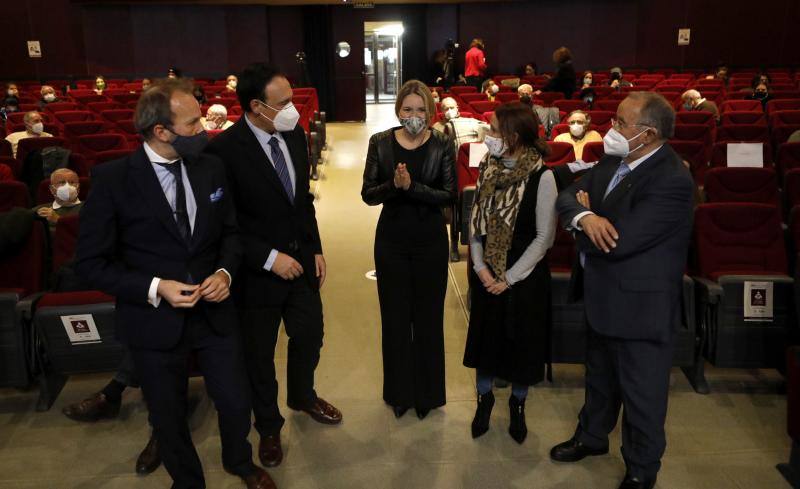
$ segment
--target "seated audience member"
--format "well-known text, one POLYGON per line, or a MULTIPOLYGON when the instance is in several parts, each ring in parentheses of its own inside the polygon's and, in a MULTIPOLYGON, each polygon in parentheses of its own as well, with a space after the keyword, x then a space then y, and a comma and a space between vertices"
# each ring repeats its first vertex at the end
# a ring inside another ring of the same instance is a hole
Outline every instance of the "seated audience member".
POLYGON ((236 92, 237 85, 238 81, 238 78, 234 75, 229 75, 226 79, 227 84, 226 85, 226 91, 232 92, 236 92))
POLYGON ((718 64, 714 75, 709 75, 704 78, 711 80, 714 79, 720 80, 723 82, 723 86, 727 87, 729 79, 729 71, 728 67, 724 64, 718 64))
POLYGON ((168 70, 167 74, 167 78, 171 78, 172 79, 177 78, 181 78, 182 76, 182 72, 179 68, 175 67, 170 67, 168 70))
POLYGON ((686 111, 703 111, 712 113, 714 116, 716 121, 719 122, 720 118, 718 107, 715 102, 707 100, 701 96, 700 92, 694 89, 691 89, 686 91, 682 94, 683 106, 686 111))
POLYGON ((560 120, 560 115, 557 107, 552 107, 546 108, 540 105, 533 103, 533 94, 541 92, 535 92, 530 84, 523 84, 518 87, 517 92, 520 102, 531 107, 538 119, 540 124, 544 129, 546 135, 549 135, 551 130, 560 120))
POLYGON ((41 97, 39 104, 40 108, 43 109, 46 105, 51 103, 58 102, 59 100, 53 87, 48 85, 43 85, 40 91, 41 97))
POLYGON ((555 76, 549 80, 547 84, 540 90, 535 91, 533 95, 538 95, 542 92, 559 92, 563 93, 565 99, 571 99, 576 88, 576 76, 573 64, 571 51, 566 47, 562 46, 553 52, 553 60, 556 64, 558 68, 555 76))
POLYGON ((575 110, 569 114, 567 122, 569 126, 569 132, 560 134, 553 140, 556 142, 566 142, 572 144, 574 151, 577 160, 582 160, 582 152, 586 143, 591 142, 602 142, 603 138, 597 131, 590 129, 591 117, 585 112, 581 110, 575 110))
POLYGON ((205 105, 208 101, 203 86, 195 84, 193 87, 193 96, 197 101, 200 106, 205 105))
POLYGON ((142 92, 143 92, 149 89, 152 83, 150 79, 148 78, 144 78, 141 83, 142 83, 141 88, 142 92))
POLYGON ((201 123, 206 130, 223 130, 227 129, 233 125, 232 121, 227 120, 227 110, 225 106, 220 104, 214 104, 208 108, 206 116, 201 119, 201 123))
POLYGON ((11 82, 6 85, 6 92, 3 97, 2 108, 6 113, 15 112, 19 110, 19 95, 18 89, 16 83, 11 82))
POLYGON ((522 75, 525 76, 536 76, 537 74, 537 64, 534 62, 528 62, 523 68, 522 75))
POLYGON ((489 127, 486 123, 474 118, 462 117, 459 111, 458 105, 455 99, 448 97, 441 101, 441 107, 444 119, 434 124, 433 129, 441 132, 449 136, 454 145, 456 153, 462 144, 467 143, 479 142, 483 141, 484 136, 489 127))
POLYGON ((55 226, 59 218, 66 215, 74 215, 79 213, 82 203, 78 197, 80 184, 78 175, 73 170, 65 168, 60 168, 52 172, 50 179, 50 184, 49 189, 54 198, 53 202, 35 207, 34 209, 39 216, 45 218, 48 222, 50 226, 51 232, 55 232, 55 226))
POLYGON ((633 83, 629 81, 624 79, 623 74, 621 68, 617 67, 613 67, 610 72, 609 86, 618 90, 623 87, 632 87, 633 83))
POLYGON ((18 145, 19 141, 23 139, 35 137, 52 137, 51 134, 44 132, 43 117, 36 111, 32 111, 25 114, 24 118, 25 130, 9 134, 5 139, 11 143, 13 155, 16 159, 18 145))
POLYGON ((13 82, 9 82, 6 86, 6 96, 9 97, 13 97, 17 98, 19 97, 19 93, 17 84, 13 82))
POLYGON ((582 79, 582 83, 579 98, 584 102, 588 104, 591 110, 591 108, 596 97, 596 93, 593 87, 593 73, 589 70, 585 71, 582 79))
POLYGON ((102 95, 106 88, 106 84, 105 80, 103 76, 98 75, 96 78, 95 83, 95 88, 94 90, 96 94, 101 95, 102 95))
POLYGON ((489 79, 484 82, 482 87, 482 91, 487 97, 488 101, 494 101, 497 94, 500 90, 500 86, 492 79, 489 79))
POLYGON ((768 86, 763 83, 759 83, 754 89, 753 93, 747 96, 746 98, 752 100, 759 100, 762 104, 763 109, 766 110, 766 104, 773 98, 769 95, 768 86))

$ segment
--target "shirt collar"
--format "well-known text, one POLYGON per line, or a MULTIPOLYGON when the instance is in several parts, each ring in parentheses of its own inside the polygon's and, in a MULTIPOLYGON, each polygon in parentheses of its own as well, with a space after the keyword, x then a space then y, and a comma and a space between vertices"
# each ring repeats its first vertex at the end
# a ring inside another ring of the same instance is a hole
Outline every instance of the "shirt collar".
POLYGON ((257 138, 263 140, 268 143, 273 137, 277 138, 280 142, 283 139, 278 131, 274 132, 276 133, 271 134, 258 127, 251 122, 247 114, 243 116, 248 126, 257 138))
POLYGON ((55 210, 59 209, 63 207, 73 207, 81 203, 80 199, 77 199, 75 203, 73 205, 69 206, 63 206, 56 201, 54 200, 52 204, 52 209, 55 210))
POLYGON ((632 171, 642 163, 649 158, 663 146, 663 144, 662 144, 652 151, 628 164, 629 169, 632 171))
POLYGON ((700 98, 695 106, 696 107, 697 107, 702 104, 706 101, 706 98, 700 98))
POLYGON ((144 142, 143 147, 146 154, 149 160, 153 163, 173 163, 180 160, 180 158, 172 159, 174 160, 169 160, 157 154, 151 147, 147 142, 144 142))

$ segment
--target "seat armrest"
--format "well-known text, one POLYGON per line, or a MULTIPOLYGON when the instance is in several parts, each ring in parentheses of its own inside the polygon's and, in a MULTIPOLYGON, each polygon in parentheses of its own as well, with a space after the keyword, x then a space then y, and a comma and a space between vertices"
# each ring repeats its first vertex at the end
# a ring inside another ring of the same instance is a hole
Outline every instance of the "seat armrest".
POLYGON ((717 283, 702 277, 692 277, 696 284, 700 299, 702 303, 712 305, 719 304, 724 295, 723 288, 717 283))

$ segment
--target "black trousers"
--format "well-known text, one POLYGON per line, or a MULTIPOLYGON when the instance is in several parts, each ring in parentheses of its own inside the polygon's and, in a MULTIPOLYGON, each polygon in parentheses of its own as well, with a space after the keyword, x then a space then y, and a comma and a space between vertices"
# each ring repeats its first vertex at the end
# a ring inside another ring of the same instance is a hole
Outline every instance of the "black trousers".
POLYGON ((465 77, 468 86, 472 86, 476 87, 477 90, 480 94, 482 86, 482 85, 485 78, 486 77, 478 76, 472 76, 468 77, 465 77))
POLYGON ((297 409, 315 401, 317 397, 314 387, 314 376, 323 342, 323 312, 319 290, 314 290, 303 276, 292 282, 292 288, 285 302, 279 306, 241 309, 245 356, 252 390, 256 429, 262 437, 278 434, 285 421, 278 407, 278 384, 275 371, 274 356, 280 325, 282 319, 288 338, 287 385, 287 403, 289 407, 297 409))
POLYGON ((446 403, 443 326, 444 306, 447 282, 448 248, 446 232, 442 229, 439 239, 429 243, 414 244, 375 240, 375 260, 382 326, 382 345, 384 373, 383 399, 390 405, 426 409, 442 406, 446 403))
POLYGON ((241 358, 239 335, 219 336, 214 333, 201 310, 192 310, 187 313, 183 337, 176 348, 165 351, 131 348, 131 355, 148 406, 150 418, 159 447, 159 453, 166 469, 173 479, 173 489, 205 488, 202 466, 192 442, 187 420, 188 360, 191 352, 195 352, 200 369, 204 376, 206 388, 217 409, 222 448, 223 465, 228 471, 240 476, 245 476, 253 472, 252 451, 247 438, 250 428, 250 394, 241 358))
POLYGON ((623 407, 622 452, 628 471, 632 476, 655 477, 661 466, 660 460, 666 448, 666 438, 664 428, 667 411, 669 383, 674 346, 674 342, 663 343, 612 338, 602 336, 588 328, 585 388, 585 403, 579 415, 579 424, 575 435, 578 440, 591 448, 603 448, 608 446, 608 435, 614 428, 618 419, 620 407, 623 407))

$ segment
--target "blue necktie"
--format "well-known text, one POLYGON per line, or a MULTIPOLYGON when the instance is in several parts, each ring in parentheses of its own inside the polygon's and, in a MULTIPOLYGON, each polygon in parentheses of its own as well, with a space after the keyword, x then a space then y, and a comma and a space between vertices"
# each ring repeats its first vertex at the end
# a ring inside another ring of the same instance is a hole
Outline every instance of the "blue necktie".
POLYGON ((286 162, 284 155, 280 148, 278 139, 276 137, 272 137, 269 141, 272 159, 275 169, 282 184, 291 202, 293 202, 294 198, 294 192, 293 187, 286 162))
POLYGON ((620 165, 617 170, 609 184, 604 194, 604 198, 608 196, 608 195, 631 171, 630 167, 624 162, 620 162, 620 165))
POLYGON ((181 170, 182 160, 178 160, 173 163, 165 163, 155 162, 169 171, 174 176, 176 193, 175 198, 175 207, 173 211, 176 221, 179 233, 187 245, 191 245, 192 233, 187 209, 185 189, 182 179, 182 172, 181 170))

